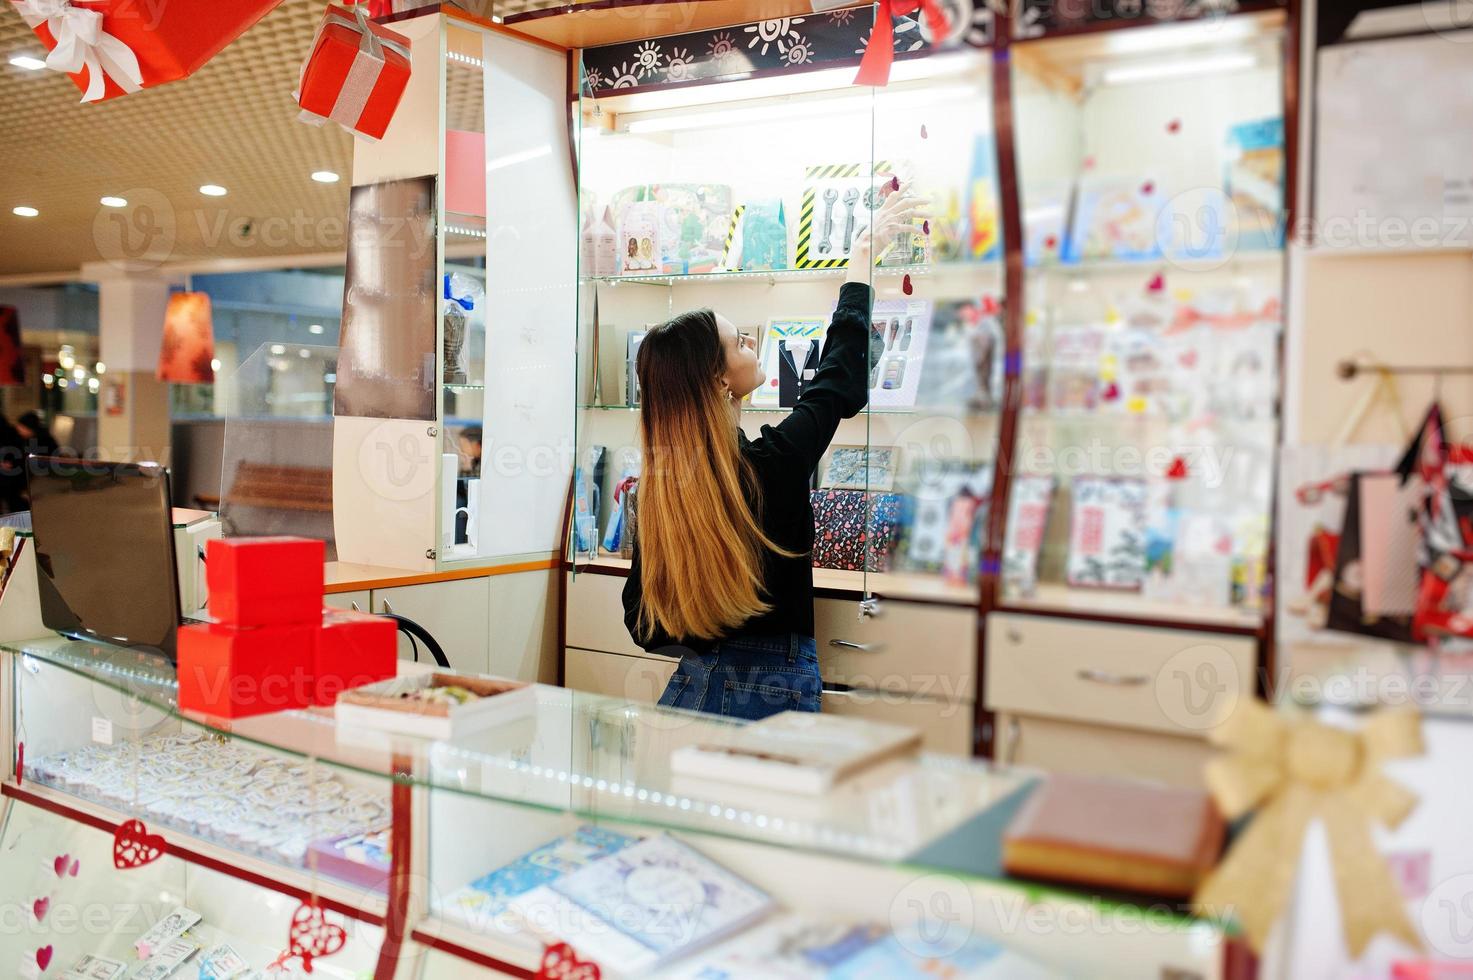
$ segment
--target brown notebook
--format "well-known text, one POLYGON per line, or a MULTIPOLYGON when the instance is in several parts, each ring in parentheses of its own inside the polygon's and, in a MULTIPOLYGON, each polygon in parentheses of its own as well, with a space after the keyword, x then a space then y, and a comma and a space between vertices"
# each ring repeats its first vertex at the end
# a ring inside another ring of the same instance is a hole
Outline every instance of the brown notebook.
POLYGON ((1003 838, 1003 867, 1010 874, 1171 897, 1188 897, 1217 861, 1223 845, 1224 822, 1205 792, 1100 778, 1055 774, 1044 779, 1014 818, 1003 838))

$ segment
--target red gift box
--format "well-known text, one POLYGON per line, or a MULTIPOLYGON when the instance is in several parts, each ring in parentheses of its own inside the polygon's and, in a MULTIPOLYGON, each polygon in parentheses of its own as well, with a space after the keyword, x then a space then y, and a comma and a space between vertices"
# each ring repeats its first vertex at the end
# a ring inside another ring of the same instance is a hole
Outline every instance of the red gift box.
POLYGON ((313 703, 322 706, 332 706, 342 691, 394 677, 397 671, 397 628, 393 620, 384 617, 335 609, 323 609, 322 624, 316 636, 313 703))
POLYGON ((179 708, 222 718, 237 718, 308 706, 312 696, 317 623, 243 629, 219 624, 193 624, 180 627, 178 638, 178 658, 179 708))
POLYGON ((17 10, 49 50, 47 66, 68 73, 83 94, 83 102, 99 101, 187 77, 279 4, 281 0, 170 0, 166 3, 141 3, 136 0, 12 0, 17 10))
POLYGON ((295 624, 318 626, 324 587, 324 542, 316 539, 280 536, 274 537, 219 539, 207 541, 206 562, 209 613, 219 623, 239 627, 250 627, 295 624))
POLYGON ((350 131, 376 139, 382 138, 407 86, 410 74, 410 44, 409 39, 369 20, 365 7, 344 8, 329 6, 301 71, 296 99, 303 111, 300 119, 319 125, 332 120, 350 131))

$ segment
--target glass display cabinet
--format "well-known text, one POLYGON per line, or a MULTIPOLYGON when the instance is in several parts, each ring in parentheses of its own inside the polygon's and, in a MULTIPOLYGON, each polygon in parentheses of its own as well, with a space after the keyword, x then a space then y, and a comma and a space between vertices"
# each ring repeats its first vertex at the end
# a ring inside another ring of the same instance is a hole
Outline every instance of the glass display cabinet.
MULTIPOLYGON (((252 970, 279 963, 294 977, 306 962, 290 950, 315 949, 314 977, 543 976, 550 949, 565 941, 607 977, 690 976, 706 967, 771 956, 792 942, 835 944, 887 977, 913 969, 990 964, 1003 976, 1226 976, 1233 942, 1220 926, 1187 918, 1168 903, 1078 894, 1009 878, 999 869, 998 835, 1031 789, 1034 774, 920 753, 879 763, 821 795, 763 791, 689 776, 672 763, 673 752, 722 740, 739 723, 542 686, 483 728, 440 741, 342 725, 321 708, 224 721, 179 710, 172 668, 125 651, 55 638, 3 644, 5 741, 16 767, 3 782, 2 902, 17 918, 0 942, 20 975, 58 975, 91 955, 135 967, 150 929, 177 913, 190 922, 175 949, 193 970, 222 942, 252 970), (615 854, 637 867, 626 890, 578 909, 559 903, 600 882, 577 872, 615 854)), ((159 956, 173 934, 143 952, 159 956)))
POLYGON ((575 325, 576 199, 565 107, 565 55, 448 8, 433 6, 387 25, 410 40, 413 74, 385 138, 355 145, 341 357, 334 399, 334 517, 341 561, 429 572, 550 558, 557 553, 572 456, 572 361, 567 355, 575 325), (484 456, 459 437, 469 430, 480 430, 484 456))
POLYGON ((1269 517, 1278 427, 1279 349, 1285 264, 1284 14, 1268 13, 1035 40, 1015 46, 1013 83, 1026 273, 1017 441, 1002 594, 1006 605, 1258 630, 1264 614, 1269 517))

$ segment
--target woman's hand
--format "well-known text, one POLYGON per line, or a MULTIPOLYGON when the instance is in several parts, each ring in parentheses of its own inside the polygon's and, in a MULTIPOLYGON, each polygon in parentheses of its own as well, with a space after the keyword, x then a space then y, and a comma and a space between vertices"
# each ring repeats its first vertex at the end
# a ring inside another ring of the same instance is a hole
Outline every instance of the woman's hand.
POLYGON ((847 282, 870 282, 873 265, 894 243, 895 237, 920 214, 926 200, 916 196, 903 186, 900 190, 890 192, 884 199, 879 208, 872 213, 870 224, 858 234, 849 256, 847 282), (880 253, 875 254, 875 243, 880 242, 880 253))

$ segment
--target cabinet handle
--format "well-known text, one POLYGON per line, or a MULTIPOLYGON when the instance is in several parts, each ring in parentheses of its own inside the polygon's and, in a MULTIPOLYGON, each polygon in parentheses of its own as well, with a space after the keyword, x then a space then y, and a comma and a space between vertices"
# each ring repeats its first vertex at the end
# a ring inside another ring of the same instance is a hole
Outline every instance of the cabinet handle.
POLYGON ((350 601, 350 607, 352 611, 357 612, 361 612, 361 608, 355 599, 354 601, 350 601))
POLYGON ((869 597, 861 600, 859 606, 859 619, 881 617, 883 610, 878 598, 869 597))
POLYGON ((842 639, 829 639, 829 646, 833 648, 850 649, 865 652, 876 652, 883 646, 879 644, 865 644, 842 639))
POLYGON ((1023 640, 1023 635, 1017 628, 1009 628, 1006 632, 1006 637, 1009 642, 1015 645, 1020 644, 1023 640))
POLYGON ((389 615, 395 615, 388 600, 386 598, 382 600, 383 612, 389 615))
POLYGON ((1142 674, 1122 674, 1092 669, 1079 669, 1075 675, 1082 680, 1111 686, 1124 687, 1132 687, 1144 685, 1150 681, 1150 676, 1142 674))

